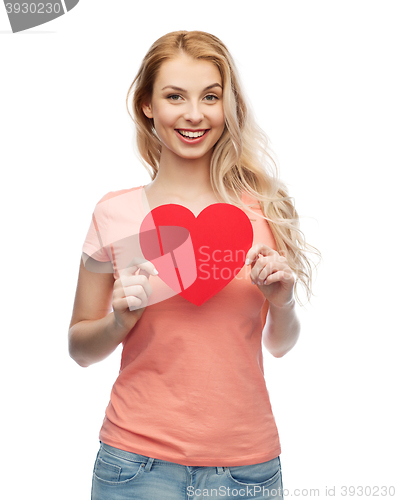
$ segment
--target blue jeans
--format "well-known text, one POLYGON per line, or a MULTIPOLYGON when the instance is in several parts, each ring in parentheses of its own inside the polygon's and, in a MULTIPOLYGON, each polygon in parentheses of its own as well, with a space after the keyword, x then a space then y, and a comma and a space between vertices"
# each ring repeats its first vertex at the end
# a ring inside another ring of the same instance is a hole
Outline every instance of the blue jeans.
POLYGON ((91 500, 203 500, 223 498, 267 500, 283 500, 281 464, 279 456, 267 462, 251 465, 227 467, 195 466, 186 466, 125 451, 101 443, 95 463, 93 475, 91 500))

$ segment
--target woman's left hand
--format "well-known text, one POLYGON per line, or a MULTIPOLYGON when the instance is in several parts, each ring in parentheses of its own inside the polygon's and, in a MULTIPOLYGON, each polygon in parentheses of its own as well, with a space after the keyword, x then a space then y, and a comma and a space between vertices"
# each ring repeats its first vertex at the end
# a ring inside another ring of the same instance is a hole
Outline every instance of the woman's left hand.
POLYGON ((251 264, 251 281, 258 286, 259 289, 270 303, 278 307, 283 307, 291 303, 294 297, 293 291, 295 280, 292 270, 288 265, 286 258, 268 246, 260 243, 251 247, 246 256, 246 265, 251 264))

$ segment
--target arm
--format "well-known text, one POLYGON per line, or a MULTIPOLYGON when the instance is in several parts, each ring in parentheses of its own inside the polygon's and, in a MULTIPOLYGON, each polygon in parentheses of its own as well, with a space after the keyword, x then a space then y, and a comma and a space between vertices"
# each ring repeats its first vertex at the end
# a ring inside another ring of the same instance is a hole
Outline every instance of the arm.
POLYGON ((114 351, 125 336, 125 331, 118 329, 115 321, 114 314, 111 309, 114 279, 112 273, 98 273, 88 271, 81 260, 77 287, 73 311, 68 335, 70 356, 82 367, 87 367, 91 364, 101 361, 114 351))
POLYGON ((295 299, 290 303, 283 307, 278 307, 268 302, 268 311, 265 325, 263 331, 263 343, 266 348, 273 356, 278 358, 283 356, 294 347, 299 337, 300 329, 300 325, 295 308, 295 299))
MULTIPOLYGON (((112 273, 88 272, 81 259, 77 288, 72 317, 68 333, 69 347, 69 354, 80 366, 85 367, 102 360, 112 353, 134 326, 143 313, 145 303, 152 290, 146 275, 135 275, 138 266, 131 266, 122 277, 115 281, 112 273)), ((153 271, 154 267, 150 262, 139 265, 139 267, 148 273, 155 274, 153 271)))

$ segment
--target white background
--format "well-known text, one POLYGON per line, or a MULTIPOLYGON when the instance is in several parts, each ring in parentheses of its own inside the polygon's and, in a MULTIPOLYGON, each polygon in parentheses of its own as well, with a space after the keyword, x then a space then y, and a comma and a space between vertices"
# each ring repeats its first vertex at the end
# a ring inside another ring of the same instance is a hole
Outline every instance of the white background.
POLYGON ((3 484, 14 485, 6 499, 30 498, 36 492, 42 500, 88 499, 100 428, 111 389, 119 368, 120 350, 101 363, 82 369, 68 357, 67 338, 82 246, 95 204, 106 192, 149 183, 149 176, 133 153, 133 126, 125 107, 126 93, 150 44, 165 33, 179 29, 208 31, 225 42, 235 59, 258 122, 269 136, 278 159, 281 173, 295 201, 308 242, 319 248, 324 256, 315 281, 313 302, 298 310, 303 330, 297 346, 281 360, 264 353, 265 375, 281 440, 284 487, 292 493, 295 488, 319 488, 321 498, 326 498, 326 488, 336 487, 335 498, 341 498, 341 486, 395 486, 396 411, 395 240, 395 191, 397 108, 395 1, 352 1, 148 2, 83 0, 69 13, 53 22, 13 35, 4 8, 0 6, 1 91, 0 96, 1 225, 2 291, 1 436, 3 484))

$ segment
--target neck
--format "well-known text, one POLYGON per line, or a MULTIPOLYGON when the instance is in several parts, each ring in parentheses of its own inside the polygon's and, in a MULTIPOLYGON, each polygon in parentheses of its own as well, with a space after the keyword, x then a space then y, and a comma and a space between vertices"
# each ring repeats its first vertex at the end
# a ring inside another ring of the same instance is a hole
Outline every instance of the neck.
POLYGON ((178 195, 184 198, 196 198, 201 195, 212 193, 210 178, 210 162, 212 151, 203 157, 195 159, 187 159, 174 155, 168 155, 167 151, 164 147, 161 155, 158 174, 152 184, 166 193, 178 195))

